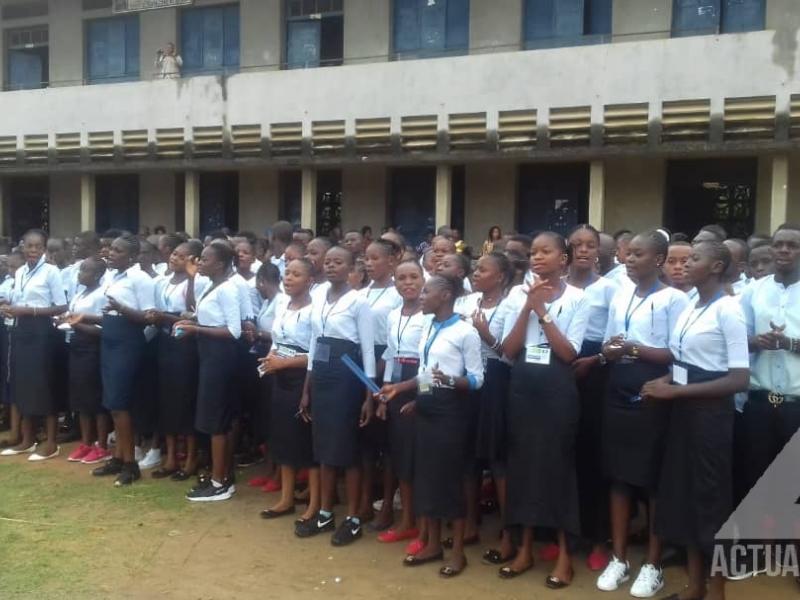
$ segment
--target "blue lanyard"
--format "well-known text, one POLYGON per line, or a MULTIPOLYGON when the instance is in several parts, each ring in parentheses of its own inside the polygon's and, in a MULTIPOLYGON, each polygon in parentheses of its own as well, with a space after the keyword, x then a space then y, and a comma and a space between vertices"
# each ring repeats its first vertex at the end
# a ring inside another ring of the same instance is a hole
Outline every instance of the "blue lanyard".
POLYGON ((625 334, 627 337, 632 318, 636 312, 649 297, 651 295, 657 291, 659 286, 660 281, 656 281, 653 286, 648 292, 640 301, 631 312, 631 307, 636 296, 636 288, 633 292, 626 311, 624 323, 625 325, 625 334))
MULTIPOLYGON (((683 341, 688 332, 710 307, 718 300, 725 295, 721 289, 705 306, 696 317, 695 319, 690 321, 688 317, 679 335, 679 341, 678 345, 679 355, 679 359, 682 359, 682 347, 683 341)), ((696 311, 696 304, 695 309, 696 311)))
POLYGON ((436 338, 442 330, 454 324, 460 320, 460 316, 454 313, 451 317, 439 324, 434 321, 430 325, 426 341, 423 352, 424 363, 423 367, 427 367, 430 350, 436 338), (436 330, 432 337, 431 335, 431 330, 435 328, 436 330))

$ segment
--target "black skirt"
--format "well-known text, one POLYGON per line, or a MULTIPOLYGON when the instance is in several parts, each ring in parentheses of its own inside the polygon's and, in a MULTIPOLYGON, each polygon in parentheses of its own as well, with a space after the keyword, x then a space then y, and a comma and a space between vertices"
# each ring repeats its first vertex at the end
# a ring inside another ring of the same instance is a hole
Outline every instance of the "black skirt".
POLYGON ((199 357, 198 388, 195 422, 195 430, 210 435, 218 435, 227 434, 231 429, 234 420, 240 413, 240 400, 237 391, 235 378, 237 366, 237 340, 200 335, 197 339, 197 345, 199 357))
POLYGON ((508 412, 508 436, 507 477, 508 483, 507 524, 551 528, 577 534, 580 529, 575 457, 575 446, 580 410, 576 384, 570 367, 551 354, 550 365, 538 365, 525 363, 524 356, 512 367, 508 412))
POLYGON ((670 410, 669 404, 662 402, 631 402, 631 398, 638 396, 644 383, 665 375, 669 370, 667 366, 637 361, 629 363, 618 363, 611 366, 604 410, 602 435, 604 472, 610 481, 642 488, 651 494, 655 493, 659 480, 670 410))
POLYGON ((18 317, 10 333, 10 351, 11 387, 13 400, 23 417, 33 417, 50 415, 56 412, 53 382, 54 378, 52 320, 48 317, 18 317))
MULTIPOLYGON (((580 505, 581 531, 584 537, 593 542, 603 542, 609 538, 609 486, 603 472, 602 437, 605 392, 608 381, 608 366, 595 364, 586 377, 577 380, 581 409, 577 440, 577 474, 580 505)), ((580 358, 595 356, 601 352, 602 343, 585 340, 580 353, 580 358)))
POLYGON ((277 464, 293 467, 298 469, 314 466, 312 435, 312 426, 304 421, 298 414, 300 401, 307 373, 304 367, 277 371, 270 377, 271 391, 269 433, 271 456, 277 464))
POLYGON ((414 493, 414 506, 416 514, 430 518, 447 519, 463 518, 466 513, 464 489, 464 476, 467 460, 467 453, 472 450, 469 445, 469 403, 467 395, 451 389, 433 388, 433 394, 419 394, 416 400, 415 432, 414 493))
MULTIPOLYGON (((388 453, 389 445, 389 437, 388 422, 377 418, 373 418, 368 425, 360 430, 360 437, 361 453, 364 460, 374 462, 388 453)), ((379 368, 382 356, 387 347, 386 345, 374 345, 374 355, 376 359, 376 378, 378 382, 382 381, 384 372, 379 368)))
POLYGON ((70 409, 86 416, 91 416, 103 411, 102 404, 102 388, 100 354, 101 339, 99 335, 95 336, 79 331, 74 331, 70 339, 68 368, 69 372, 69 393, 70 409))
MULTIPOLYGON (((733 397, 707 399, 701 398, 680 399, 673 402, 662 471, 657 496, 658 508, 655 514, 655 530, 666 542, 699 548, 710 558, 713 552, 716 534, 733 510, 733 481, 732 470, 734 417, 735 407, 733 397)), ((725 373, 712 374, 705 372, 699 374, 689 370, 689 384, 717 378, 725 373)))
POLYGON ((506 416, 511 368, 507 363, 497 359, 489 359, 486 364, 484 382, 479 395, 476 437, 476 457, 490 466, 505 463, 506 459, 506 416))
POLYGON ((159 408, 160 403, 159 396, 158 373, 158 354, 159 338, 156 331, 148 341, 146 335, 143 355, 137 379, 137 400, 130 410, 134 429, 138 434, 150 435, 158 430, 159 408))
POLYGON ((104 315, 102 322, 101 347, 101 369, 103 393, 103 406, 110 411, 130 411, 134 405, 139 389, 138 385, 145 352, 145 339, 142 326, 122 316, 104 315))
POLYGON ((52 339, 51 345, 53 356, 53 377, 52 388, 54 391, 54 404, 55 412, 59 413, 71 410, 69 393, 59 393, 60 390, 70 390, 69 375, 69 367, 70 349, 65 337, 64 333, 53 327, 50 328, 52 339))
POLYGON ((321 465, 337 467, 351 467, 359 463, 359 424, 361 408, 366 398, 364 385, 347 367, 340 358, 346 354, 358 365, 362 364, 360 347, 351 341, 325 337, 319 337, 316 345, 325 344, 330 348, 329 358, 327 362, 315 360, 312 367, 311 378, 311 408, 313 420, 312 434, 315 461, 321 465))
POLYGON ((2 320, 0 320, 0 404, 11 404, 10 384, 9 379, 10 372, 9 365, 10 358, 9 353, 9 331, 2 320))
MULTIPOLYGON (((414 475, 415 415, 401 414, 401 409, 407 404, 416 399, 416 390, 396 396, 388 405, 388 414, 387 418, 389 439, 389 448, 392 467, 394 475, 401 481, 411 483, 414 475)), ((406 360, 401 366, 400 376, 397 382, 409 380, 415 378, 418 372, 419 364, 418 360, 406 360)))
POLYGON ((197 341, 193 336, 173 337, 169 331, 162 330, 159 334, 158 351, 158 379, 159 395, 158 428, 161 433, 173 435, 186 435, 194 433, 195 411, 198 387, 198 362, 197 341))

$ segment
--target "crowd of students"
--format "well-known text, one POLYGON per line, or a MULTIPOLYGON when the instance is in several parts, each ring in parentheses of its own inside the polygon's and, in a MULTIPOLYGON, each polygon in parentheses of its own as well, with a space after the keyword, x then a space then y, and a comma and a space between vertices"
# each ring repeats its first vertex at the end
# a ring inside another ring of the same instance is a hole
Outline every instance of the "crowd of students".
POLYGON ((441 230, 419 257, 394 230, 374 239, 349 231, 341 244, 278 221, 265 242, 248 233, 217 232, 202 241, 171 233, 145 241, 125 232, 81 233, 71 242, 73 261, 66 260, 64 242, 32 229, 2 262, 2 389, 10 430, 2 456, 27 455, 30 462, 58 458, 59 414, 76 415, 82 441, 67 460, 96 465, 91 474, 129 486, 150 466, 154 478, 199 479, 186 495, 189 501, 221 501, 236 493, 234 453, 266 449, 279 474, 269 484, 281 497, 260 515, 269 520, 296 514, 296 486, 304 487, 306 508, 292 525, 300 539, 332 531, 331 544, 342 547, 362 537, 367 520, 382 543, 405 542, 405 567, 446 560, 439 575, 455 577, 468 565, 463 547, 479 543, 479 502, 489 477, 502 525, 497 546, 484 551, 482 562, 498 566, 500 578, 515 578, 534 566, 533 540, 546 542, 540 557, 554 562, 545 586, 558 590, 572 583, 574 553, 585 550, 600 591, 616 591, 634 576, 628 558, 629 527, 637 507, 645 506, 647 546, 645 560, 629 588, 633 597, 653 597, 663 588, 662 547, 686 547, 689 584, 675 599, 724 598, 724 578, 707 575, 716 532, 800 426, 800 226, 783 225, 772 235, 730 240, 719 226, 705 226, 692 241, 661 229, 610 236, 581 224, 567 235, 543 231, 531 237, 490 231, 491 246, 475 263, 458 251, 450 229, 441 230), (343 519, 335 520, 339 476, 344 476, 343 519), (401 508, 397 522, 392 514, 397 490, 401 508), (382 504, 373 509, 374 489, 381 489, 382 504), (151 451, 137 456, 146 439, 151 451))

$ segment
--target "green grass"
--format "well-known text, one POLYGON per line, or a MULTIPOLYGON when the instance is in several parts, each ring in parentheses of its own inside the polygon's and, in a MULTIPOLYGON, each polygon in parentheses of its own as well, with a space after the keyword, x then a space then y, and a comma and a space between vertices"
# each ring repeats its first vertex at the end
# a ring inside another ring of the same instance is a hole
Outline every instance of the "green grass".
POLYGON ((64 598, 103 597, 101 582, 113 583, 113 575, 130 574, 148 564, 149 557, 154 554, 152 544, 165 537, 174 525, 181 512, 187 510, 183 487, 144 480, 128 489, 115 489, 110 480, 92 480, 85 470, 72 473, 59 469, 21 464, 0 464, 0 599, 33 598, 64 598), (84 567, 88 558, 92 569, 84 567), (107 569, 110 580, 102 576, 107 569))

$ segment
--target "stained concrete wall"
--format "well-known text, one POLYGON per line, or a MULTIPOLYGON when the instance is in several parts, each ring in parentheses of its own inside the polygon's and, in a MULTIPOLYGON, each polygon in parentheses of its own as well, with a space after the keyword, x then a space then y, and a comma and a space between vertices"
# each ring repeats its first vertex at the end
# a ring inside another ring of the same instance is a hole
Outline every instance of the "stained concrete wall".
POLYGON ((50 222, 50 234, 56 237, 74 236, 80 229, 80 210, 81 176, 77 174, 55 174, 50 177, 50 198, 49 202, 50 222))
POLYGON ((353 64, 363 62, 387 61, 391 48, 391 26, 392 22, 391 11, 392 3, 388 0, 344 0, 344 64, 353 64))
POLYGON ((498 10, 498 0, 471 0, 470 4, 469 27, 469 41, 470 53, 500 52, 519 49, 522 41, 523 17, 523 0, 502 0, 502 10, 498 10))
POLYGON ((360 229, 364 224, 372 227, 374 235, 378 235, 387 220, 387 168, 380 166, 371 166, 367 167, 356 166, 344 168, 342 172, 342 224, 343 230, 354 228, 360 229))
POLYGON ((149 227, 151 231, 158 225, 163 225, 169 232, 175 229, 175 177, 183 175, 170 172, 154 172, 141 172, 139 182, 139 212, 140 230, 149 227))
POLYGON ((660 158, 633 158, 613 159, 605 161, 605 230, 611 232, 623 228, 639 231, 662 225, 666 175, 666 161, 660 158))
POLYGON ((239 229, 248 230, 260 235, 268 227, 278 219, 279 203, 278 169, 249 169, 240 171, 239 178, 239 229))
POLYGON ((518 164, 507 162, 489 162, 465 165, 465 240, 475 251, 479 251, 490 226, 499 225, 504 233, 512 231, 515 226, 516 216, 516 184, 518 164))

